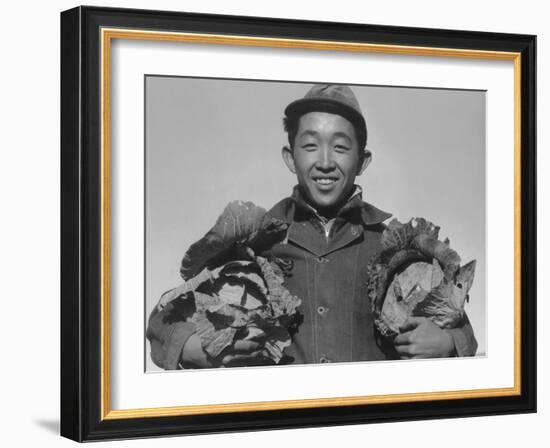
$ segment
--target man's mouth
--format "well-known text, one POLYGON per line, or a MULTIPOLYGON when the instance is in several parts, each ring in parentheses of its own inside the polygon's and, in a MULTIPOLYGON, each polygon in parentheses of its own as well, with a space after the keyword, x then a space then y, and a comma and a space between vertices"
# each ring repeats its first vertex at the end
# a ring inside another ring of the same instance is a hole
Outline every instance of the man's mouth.
POLYGON ((325 177, 313 177, 314 182, 315 182, 320 185, 325 186, 331 185, 335 183, 338 179, 339 178, 331 176, 327 176, 325 177))

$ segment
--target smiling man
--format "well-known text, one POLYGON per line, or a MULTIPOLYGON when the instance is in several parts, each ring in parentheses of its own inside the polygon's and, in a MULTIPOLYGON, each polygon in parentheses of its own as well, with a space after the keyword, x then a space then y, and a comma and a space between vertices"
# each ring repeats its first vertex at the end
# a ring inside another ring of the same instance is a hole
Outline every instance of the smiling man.
MULTIPOLYGON (((466 356, 476 355, 477 343, 467 317, 459 328, 443 330, 426 318, 411 318, 401 328, 402 332, 390 344, 376 333, 371 305, 367 295, 367 264, 380 250, 384 223, 391 215, 363 201, 361 188, 355 184, 356 177, 362 174, 370 163, 372 155, 366 148, 367 130, 365 119, 353 91, 346 85, 314 85, 304 97, 289 104, 285 109, 284 126, 288 136, 288 145, 282 148, 283 160, 290 171, 296 175, 298 184, 290 197, 282 200, 268 212, 266 218, 275 218, 288 224, 286 237, 263 254, 283 261, 292 268, 284 283, 289 291, 301 299, 300 314, 301 320, 282 361, 295 364, 381 360, 385 359, 466 356)), ((174 302, 162 309, 155 309, 150 317, 147 336, 151 342, 151 355, 155 363, 165 369, 213 366, 212 360, 205 353, 193 324, 174 317, 179 315, 174 302)), ((263 364, 266 360, 261 358, 262 342, 241 340, 221 361, 223 366, 263 364)))
POLYGON ((293 339, 293 345, 286 350, 288 363, 317 363, 374 360, 393 358, 474 356, 477 344, 467 317, 462 327, 444 331, 426 318, 414 318, 407 322, 392 345, 378 337, 374 329, 372 312, 366 289, 367 279, 366 265, 381 248, 381 237, 385 222, 391 215, 363 201, 361 188, 355 184, 355 178, 363 173, 372 159, 371 153, 366 149, 367 129, 363 114, 353 91, 346 85, 314 85, 304 97, 289 104, 285 110, 284 126, 288 134, 288 145, 282 149, 283 160, 298 182, 291 197, 283 200, 268 212, 269 216, 284 220, 289 224, 287 239, 272 248, 271 255, 292 262, 292 275, 285 280, 289 290, 301 298, 303 321, 293 339))

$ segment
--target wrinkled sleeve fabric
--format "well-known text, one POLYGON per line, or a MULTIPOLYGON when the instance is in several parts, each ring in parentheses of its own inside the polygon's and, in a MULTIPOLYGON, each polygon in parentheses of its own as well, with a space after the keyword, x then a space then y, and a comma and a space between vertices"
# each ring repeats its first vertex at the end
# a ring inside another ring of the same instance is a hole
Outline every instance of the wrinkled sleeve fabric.
POLYGON ((195 324, 185 321, 185 316, 180 313, 177 306, 173 302, 168 304, 165 308, 159 310, 155 307, 149 318, 146 336, 150 342, 151 348, 151 357, 154 363, 161 368, 167 370, 175 370, 180 368, 180 361, 183 348, 188 339, 195 331, 195 324))
POLYGON ((468 318, 466 314, 464 316, 464 325, 461 327, 447 330, 452 337, 455 345, 456 356, 460 357, 473 356, 475 355, 478 347, 478 344, 473 332, 473 329, 468 318))

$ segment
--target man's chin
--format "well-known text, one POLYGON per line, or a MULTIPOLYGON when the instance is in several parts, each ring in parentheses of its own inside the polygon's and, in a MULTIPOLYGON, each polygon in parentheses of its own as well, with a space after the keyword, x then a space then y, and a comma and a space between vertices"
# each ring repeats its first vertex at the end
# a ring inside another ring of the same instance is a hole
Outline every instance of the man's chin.
POLYGON ((317 198, 313 197, 311 202, 310 200, 310 205, 314 208, 319 212, 329 212, 337 208, 340 202, 332 198, 329 199, 325 198, 317 198))
POLYGON ((348 194, 345 193, 338 188, 330 192, 323 192, 319 191, 313 186, 308 186, 307 194, 304 195, 304 198, 309 205, 319 212, 327 212, 335 210, 344 203, 348 194))

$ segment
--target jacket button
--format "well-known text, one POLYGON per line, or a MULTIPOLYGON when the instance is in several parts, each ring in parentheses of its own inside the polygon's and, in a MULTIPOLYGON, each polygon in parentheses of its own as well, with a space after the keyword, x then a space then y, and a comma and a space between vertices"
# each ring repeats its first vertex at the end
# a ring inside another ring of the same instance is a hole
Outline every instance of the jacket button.
POLYGON ((358 231, 356 227, 352 227, 351 229, 351 233, 354 237, 355 236, 358 234, 358 231))
POLYGON ((326 258, 321 256, 320 255, 317 259, 318 262, 322 264, 328 263, 329 262, 328 258, 326 258))
POLYGON ((320 363, 330 363, 331 361, 330 359, 325 356, 321 356, 320 359, 320 363))
POLYGON ((319 306, 317 309, 318 314, 323 315, 328 312, 328 308, 323 306, 319 306))

